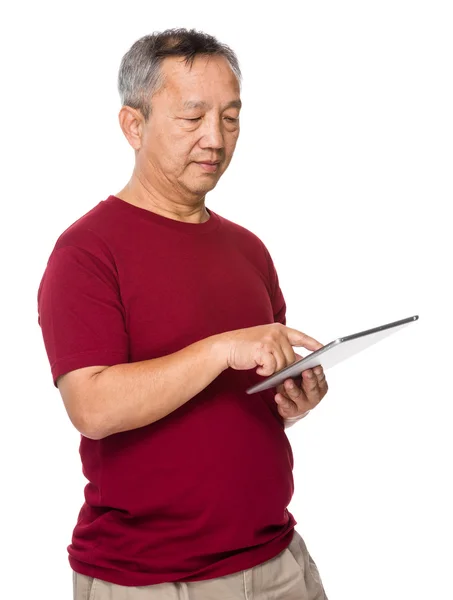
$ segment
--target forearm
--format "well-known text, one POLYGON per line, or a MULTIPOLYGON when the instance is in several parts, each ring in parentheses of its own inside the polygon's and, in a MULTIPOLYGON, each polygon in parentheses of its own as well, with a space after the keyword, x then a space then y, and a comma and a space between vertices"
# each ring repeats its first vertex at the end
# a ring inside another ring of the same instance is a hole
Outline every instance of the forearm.
POLYGON ((227 366, 224 348, 221 343, 220 336, 216 335, 202 340, 170 355, 149 360, 112 366, 105 369, 92 378, 90 389, 89 429, 93 434, 88 436, 98 440, 112 434, 145 426, 161 419, 177 409, 207 387, 227 366))

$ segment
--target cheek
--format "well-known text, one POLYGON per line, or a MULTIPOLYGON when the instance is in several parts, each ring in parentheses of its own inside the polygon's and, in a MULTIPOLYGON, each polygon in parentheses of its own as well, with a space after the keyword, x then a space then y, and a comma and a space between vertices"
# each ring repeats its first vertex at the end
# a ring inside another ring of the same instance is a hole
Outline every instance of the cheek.
POLYGON ((226 150, 231 154, 234 150, 238 140, 239 134, 239 130, 237 130, 234 134, 230 134, 225 141, 226 145, 226 150))
POLYGON ((188 140, 186 135, 169 134, 167 132, 163 132, 159 135, 157 143, 154 147, 153 152, 161 164, 166 166, 167 169, 176 172, 180 172, 188 163, 194 154, 193 149, 193 144, 188 140))
POLYGON ((174 162, 188 162, 189 158, 193 157, 196 153, 194 149, 197 143, 197 137, 186 132, 177 132, 166 138, 165 142, 167 154, 173 158, 174 162))

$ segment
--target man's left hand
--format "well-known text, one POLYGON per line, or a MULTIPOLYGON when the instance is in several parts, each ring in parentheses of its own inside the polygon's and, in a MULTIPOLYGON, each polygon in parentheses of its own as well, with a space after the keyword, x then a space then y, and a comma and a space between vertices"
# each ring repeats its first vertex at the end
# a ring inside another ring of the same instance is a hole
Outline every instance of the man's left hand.
POLYGON ((301 417, 316 406, 326 394, 328 390, 328 386, 322 366, 317 366, 312 369, 308 369, 302 373, 298 379, 289 378, 276 387, 277 393, 274 398, 278 405, 278 412, 284 419, 301 417))

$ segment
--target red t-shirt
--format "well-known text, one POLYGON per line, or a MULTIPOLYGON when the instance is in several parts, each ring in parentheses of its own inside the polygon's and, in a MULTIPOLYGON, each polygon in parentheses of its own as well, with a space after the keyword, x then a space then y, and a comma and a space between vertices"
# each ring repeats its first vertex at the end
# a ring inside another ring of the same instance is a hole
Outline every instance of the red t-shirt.
MULTIPOLYGON (((274 398, 275 389, 247 396, 245 389, 262 379, 253 369, 248 371, 226 370, 201 392, 171 414, 147 426, 95 440, 81 436, 80 453, 86 479, 85 498, 68 548, 70 565, 76 572, 126 586, 140 586, 179 581, 187 582, 215 578, 248 569, 276 556, 289 545, 297 522, 287 508, 293 495, 293 454, 274 398)), ((272 260, 262 241, 251 232, 209 210, 210 220, 199 224, 179 222, 132 205, 111 195, 70 226, 59 238, 47 264, 38 292, 38 314, 54 383, 61 374, 84 367, 142 361, 173 353, 203 338, 227 331, 285 320, 286 307, 272 260)))

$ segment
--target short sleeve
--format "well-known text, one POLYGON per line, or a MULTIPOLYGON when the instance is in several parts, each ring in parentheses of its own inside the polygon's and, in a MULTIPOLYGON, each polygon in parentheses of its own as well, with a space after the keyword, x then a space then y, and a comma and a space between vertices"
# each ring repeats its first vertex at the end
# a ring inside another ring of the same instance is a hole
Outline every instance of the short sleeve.
POLYGON ((41 328, 45 346, 55 387, 58 377, 68 372, 79 368, 99 365, 108 366, 128 362, 128 339, 125 321, 125 315, 120 295, 118 282, 114 266, 85 250, 74 246, 65 246, 53 251, 50 257, 38 290, 38 323, 41 328))
POLYGON ((265 247, 265 252, 268 264, 270 286, 271 292, 271 296, 274 318, 274 322, 279 322, 286 326, 286 304, 281 288, 280 290, 279 279, 273 261, 267 249, 265 247))

